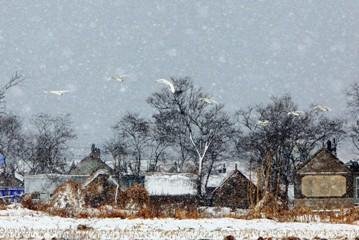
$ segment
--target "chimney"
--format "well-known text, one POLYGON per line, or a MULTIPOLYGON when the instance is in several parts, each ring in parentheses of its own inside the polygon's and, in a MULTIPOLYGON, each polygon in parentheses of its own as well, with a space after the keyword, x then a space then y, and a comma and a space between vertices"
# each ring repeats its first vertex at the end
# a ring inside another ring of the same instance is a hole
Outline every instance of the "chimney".
POLYGON ((98 148, 96 148, 95 144, 92 144, 91 146, 91 150, 90 157, 95 158, 100 158, 100 149, 98 148))
POLYGON ((327 142, 327 150, 330 152, 332 152, 332 143, 329 139, 327 142))
POLYGON ((333 144, 332 151, 335 156, 337 153, 337 143, 335 138, 333 138, 333 144))
POLYGON ((238 170, 237 163, 235 165, 235 171, 237 171, 238 170))

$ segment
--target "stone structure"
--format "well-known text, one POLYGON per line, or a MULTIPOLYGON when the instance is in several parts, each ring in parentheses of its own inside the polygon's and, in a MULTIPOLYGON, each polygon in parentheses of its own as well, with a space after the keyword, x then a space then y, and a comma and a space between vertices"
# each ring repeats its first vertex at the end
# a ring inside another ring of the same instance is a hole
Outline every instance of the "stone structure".
POLYGON ((295 197, 295 205, 308 207, 316 209, 329 209, 334 208, 349 207, 353 205, 353 175, 351 170, 335 156, 335 152, 332 149, 330 144, 328 144, 328 148, 322 148, 308 161, 301 166, 296 172, 295 197))

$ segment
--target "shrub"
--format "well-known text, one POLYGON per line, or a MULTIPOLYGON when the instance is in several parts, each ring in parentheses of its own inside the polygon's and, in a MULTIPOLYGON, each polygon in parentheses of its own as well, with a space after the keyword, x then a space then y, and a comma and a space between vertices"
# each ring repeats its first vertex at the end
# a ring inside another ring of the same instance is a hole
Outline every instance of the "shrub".
POLYGON ((20 204, 25 208, 32 210, 40 210, 38 211, 44 210, 48 207, 47 204, 41 203, 36 199, 39 194, 36 192, 32 193, 28 193, 23 195, 21 199, 20 204), (34 200, 35 199, 37 200, 34 200))
POLYGON ((9 204, 9 201, 3 200, 5 199, 0 199, 0 210, 5 210, 6 209, 8 204, 9 204))
POLYGON ((108 181, 108 176, 106 175, 99 175, 91 182, 82 189, 84 193, 85 204, 88 206, 96 208, 100 206, 107 205, 113 205, 115 202, 116 190, 116 186, 112 183, 108 181))
POLYGON ((120 199, 119 204, 122 208, 130 210, 139 210, 145 208, 149 206, 149 197, 148 193, 145 188, 140 185, 137 184, 120 193, 120 199))

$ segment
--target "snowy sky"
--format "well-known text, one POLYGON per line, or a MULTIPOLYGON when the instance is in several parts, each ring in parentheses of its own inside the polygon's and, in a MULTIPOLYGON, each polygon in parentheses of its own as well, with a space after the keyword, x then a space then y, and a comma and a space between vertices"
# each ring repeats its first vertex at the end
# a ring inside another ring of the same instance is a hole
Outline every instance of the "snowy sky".
POLYGON ((149 117, 152 109, 143 101, 154 91, 160 87, 154 80, 171 76, 188 76, 226 106, 229 112, 254 103, 266 102, 271 95, 291 94, 301 107, 306 107, 312 102, 330 106, 335 114, 343 114, 344 100, 343 89, 358 78, 359 68, 359 1, 307 1, 166 1, 75 1, 71 0, 51 1, 8 1, 2 0, 0 10, 0 79, 5 82, 14 71, 19 70, 27 77, 26 82, 12 90, 7 98, 8 109, 17 113, 26 119, 39 112, 60 113, 71 113, 78 136, 74 148, 88 150, 91 142, 102 144, 110 135, 110 127, 127 111, 137 111, 149 117), (74 92, 62 97, 46 95, 43 90, 69 89, 74 92), (108 80, 113 74, 129 74, 129 80, 124 84, 108 80))

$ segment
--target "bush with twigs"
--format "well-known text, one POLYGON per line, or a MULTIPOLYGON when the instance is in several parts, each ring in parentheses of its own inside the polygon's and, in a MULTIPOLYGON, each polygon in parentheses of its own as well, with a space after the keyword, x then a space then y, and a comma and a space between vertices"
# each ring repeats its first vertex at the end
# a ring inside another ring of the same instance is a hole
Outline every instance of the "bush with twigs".
POLYGON ((121 208, 129 210, 133 210, 138 211, 140 210, 148 207, 150 202, 149 195, 145 188, 142 186, 137 184, 120 193, 120 199, 119 204, 121 208))

